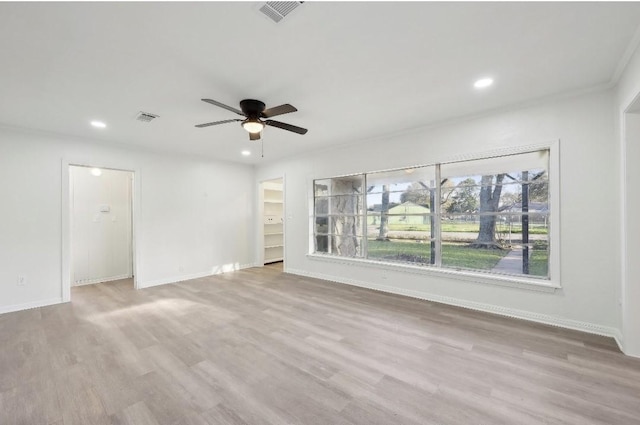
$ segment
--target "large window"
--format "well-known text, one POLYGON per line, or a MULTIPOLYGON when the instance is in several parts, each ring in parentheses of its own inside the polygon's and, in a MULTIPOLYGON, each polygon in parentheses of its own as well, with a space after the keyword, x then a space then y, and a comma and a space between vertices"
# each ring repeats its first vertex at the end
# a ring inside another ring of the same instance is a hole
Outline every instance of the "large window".
POLYGON ((549 279, 550 238, 549 149, 530 152, 396 170, 333 178, 314 181, 314 236, 316 253, 430 267, 549 279))

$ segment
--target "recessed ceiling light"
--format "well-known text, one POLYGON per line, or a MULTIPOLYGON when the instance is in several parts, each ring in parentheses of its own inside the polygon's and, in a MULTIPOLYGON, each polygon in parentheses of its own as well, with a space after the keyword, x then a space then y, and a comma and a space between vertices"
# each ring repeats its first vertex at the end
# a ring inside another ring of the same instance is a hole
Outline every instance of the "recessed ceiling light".
POLYGON ((480 89, 488 87, 492 85, 494 81, 493 80, 492 78, 483 78, 478 80, 474 83, 474 87, 480 89))
POLYGON ((92 168, 91 170, 91 174, 94 176, 98 177, 102 175, 102 170, 98 168, 92 168))
POLYGON ((247 150, 244 150, 240 153, 244 156, 248 156, 252 153, 251 152, 247 150))
POLYGON ((106 124, 104 122, 98 121, 91 121, 91 123, 90 123, 93 127, 100 128, 106 128, 106 124))

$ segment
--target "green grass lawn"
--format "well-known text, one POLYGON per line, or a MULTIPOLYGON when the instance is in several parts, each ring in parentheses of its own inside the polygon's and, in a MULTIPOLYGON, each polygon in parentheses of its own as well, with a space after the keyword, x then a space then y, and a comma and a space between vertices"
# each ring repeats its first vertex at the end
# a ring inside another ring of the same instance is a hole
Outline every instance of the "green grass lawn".
MULTIPOLYGON (((507 254, 508 250, 470 248, 467 243, 442 243, 442 265, 445 267, 478 270, 490 270, 495 267, 499 260, 507 254)), ((421 243, 411 240, 394 240, 385 242, 373 240, 368 240, 368 258, 387 261, 420 264, 430 264, 430 243, 421 243)), ((537 242, 529 265, 529 275, 544 277, 548 276, 548 254, 545 242, 537 242)))
POLYGON ((393 261, 399 261, 428 264, 430 261, 430 243, 419 243, 413 240, 407 241, 384 241, 368 240, 368 258, 383 259, 393 261))
MULTIPOLYGON (((471 248, 464 244, 453 244, 447 243, 442 245, 442 258, 443 266, 457 268, 464 268, 480 270, 491 270, 503 256, 507 254, 508 250, 483 249, 471 248)), ((368 257, 378 259, 390 261, 398 261, 423 264, 429 264, 430 260, 430 243, 418 243, 414 241, 390 241, 386 242, 380 241, 368 240, 368 257)))
POLYGON ((510 250, 472 248, 465 244, 442 243, 442 265, 446 267, 457 268, 463 268, 481 270, 490 270, 497 264, 499 260, 507 254, 510 250))
POLYGON ((541 276, 545 277, 548 276, 548 252, 545 250, 534 250, 531 256, 529 266, 529 274, 535 276, 541 276))
MULTIPOLYGON (((479 230, 479 223, 469 222, 448 222, 444 221, 441 226, 443 232, 466 232, 477 233, 479 230)), ((394 231, 415 231, 430 232, 430 224, 389 224, 389 230, 394 231)), ((529 234, 548 234, 548 229, 541 225, 531 224, 529 230, 529 234)), ((512 225, 511 232, 513 234, 521 234, 521 227, 518 223, 517 225, 512 225)), ((505 233, 509 232, 508 226, 498 224, 497 231, 505 233)))

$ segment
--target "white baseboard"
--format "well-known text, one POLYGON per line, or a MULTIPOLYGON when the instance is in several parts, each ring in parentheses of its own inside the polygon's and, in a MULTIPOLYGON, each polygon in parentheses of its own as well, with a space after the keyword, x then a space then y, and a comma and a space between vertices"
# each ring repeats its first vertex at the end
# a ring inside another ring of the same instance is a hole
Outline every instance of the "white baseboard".
MULTIPOLYGON (((614 332, 612 336, 615 340, 617 344, 621 351, 627 355, 630 355, 625 352, 623 340, 623 336, 621 331, 617 329, 614 329, 614 332)), ((638 356, 634 356, 632 357, 636 357, 638 356)))
POLYGON ((101 283, 119 280, 130 278, 133 276, 129 274, 124 274, 122 275, 114 276, 103 278, 99 278, 83 280, 74 283, 72 286, 81 286, 99 283, 101 283))
POLYGON ((622 350, 620 331, 615 328, 554 316, 482 303, 444 296, 389 286, 374 284, 347 278, 339 278, 318 273, 311 273, 301 270, 288 268, 288 273, 356 286, 369 289, 431 301, 514 318, 590 333, 614 338, 622 350))
POLYGON ((0 306, 0 314, 8 313, 13 312, 24 310, 32 309, 52 305, 63 303, 62 297, 52 298, 54 299, 41 300, 27 303, 4 306, 0 306))
POLYGON ((167 284, 176 283, 184 281, 206 277, 253 267, 257 266, 252 263, 249 264, 233 265, 216 267, 209 271, 166 278, 143 282, 138 281, 138 289, 143 289, 167 284))

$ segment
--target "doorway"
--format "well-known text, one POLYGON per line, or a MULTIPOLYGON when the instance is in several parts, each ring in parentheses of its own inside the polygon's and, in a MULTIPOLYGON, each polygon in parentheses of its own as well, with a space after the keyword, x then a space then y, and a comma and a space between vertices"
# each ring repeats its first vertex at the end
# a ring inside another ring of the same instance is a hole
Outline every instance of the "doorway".
POLYGON ((278 179, 267 180, 260 183, 260 199, 262 222, 262 237, 263 245, 261 255, 263 265, 279 263, 284 263, 284 246, 285 236, 284 214, 285 210, 284 199, 284 189, 283 178, 276 178, 278 179))
POLYGON ((133 172, 111 169, 69 165, 69 191, 70 259, 70 286, 78 286, 133 278, 134 271, 133 260, 133 172))

